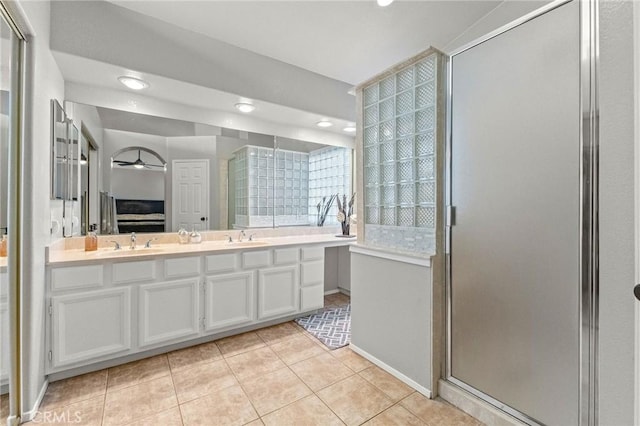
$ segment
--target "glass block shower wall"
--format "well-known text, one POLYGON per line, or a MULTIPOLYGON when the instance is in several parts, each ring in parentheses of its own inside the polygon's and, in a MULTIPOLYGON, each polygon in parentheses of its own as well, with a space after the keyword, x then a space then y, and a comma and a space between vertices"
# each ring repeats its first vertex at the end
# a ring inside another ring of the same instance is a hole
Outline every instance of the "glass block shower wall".
MULTIPOLYGON (((309 216, 308 220, 311 225, 316 225, 318 216, 317 204, 322 202, 323 197, 329 198, 332 194, 347 194, 348 201, 352 193, 351 184, 352 180, 351 171, 351 150, 346 148, 338 147, 328 147, 309 152, 309 197, 308 212, 309 216)), ((325 225, 337 225, 338 223, 336 216, 338 211, 335 201, 325 221, 325 225)))
POLYGON ((283 226, 290 225, 308 225, 307 209, 308 201, 308 154, 299 152, 252 146, 245 146, 235 152, 236 212, 234 225, 241 228, 250 227, 271 227, 275 224, 283 226))
POLYGON ((437 74, 439 57, 434 53, 417 63, 364 88, 363 93, 363 138, 365 242, 371 245, 422 254, 435 253, 436 199, 435 148, 437 108, 437 74))

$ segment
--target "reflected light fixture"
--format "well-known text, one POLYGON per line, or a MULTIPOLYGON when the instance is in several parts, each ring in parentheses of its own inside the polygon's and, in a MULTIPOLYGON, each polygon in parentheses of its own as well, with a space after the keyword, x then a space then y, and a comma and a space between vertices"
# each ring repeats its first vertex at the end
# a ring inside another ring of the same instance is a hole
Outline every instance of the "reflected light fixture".
POLYGON ((134 77, 128 76, 121 76, 117 78, 122 84, 129 88, 133 90, 141 90, 149 87, 149 83, 143 80, 134 77))
POLYGON ((144 168, 144 164, 138 163, 134 164, 133 163, 133 167, 137 169, 142 169, 144 168))
POLYGON ((318 127, 325 128, 331 127, 333 124, 333 123, 327 120, 322 120, 316 123, 316 124, 318 127))
POLYGON ((385 7, 391 4, 394 0, 377 0, 377 4, 382 7, 385 7))
POLYGON ((356 126, 352 124, 349 124, 343 128, 343 131, 350 133, 356 132, 356 126))
POLYGON ((82 165, 86 165, 87 163, 87 157, 83 154, 82 153, 80 159, 79 163, 82 165))
POLYGON ((240 102, 242 103, 237 103, 235 104, 235 108, 244 113, 249 113, 255 110, 256 107, 252 104, 244 102, 240 102))

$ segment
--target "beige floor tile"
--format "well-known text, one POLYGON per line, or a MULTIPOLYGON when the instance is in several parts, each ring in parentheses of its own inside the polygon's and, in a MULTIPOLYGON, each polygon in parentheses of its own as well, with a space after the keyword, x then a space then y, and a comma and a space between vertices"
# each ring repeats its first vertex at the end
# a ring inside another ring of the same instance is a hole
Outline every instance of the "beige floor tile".
POLYGON ((290 367, 312 390, 317 391, 323 388, 348 377, 355 373, 327 352, 320 355, 292 365, 290 367))
POLYGON ((230 387, 186 403, 180 406, 184 425, 189 426, 198 425, 209 426, 243 425, 259 417, 239 384, 230 387))
POLYGON ((251 422, 246 424, 245 426, 264 426, 264 424, 261 419, 257 419, 251 422))
POLYGON ((182 369, 172 374, 174 385, 179 403, 183 403, 230 386, 238 383, 235 377, 223 359, 205 364, 201 364, 189 369, 182 369))
POLYGON ((277 343, 290 338, 299 336, 301 332, 292 322, 287 322, 255 331, 261 339, 266 343, 270 345, 277 343))
POLYGON ((242 385, 256 410, 262 416, 300 399, 312 393, 310 389, 288 368, 283 368, 271 373, 248 380, 242 381, 242 385))
POLYGON ((360 372, 359 375, 384 392, 392 401, 396 402, 404 398, 414 392, 414 389, 404 383, 385 371, 376 366, 372 366, 360 372))
POLYGON ((147 381, 136 385, 114 390, 110 389, 107 391, 105 405, 103 426, 126 424, 164 411, 177 405, 177 401, 171 377, 167 376, 150 381, 147 381))
POLYGON ((180 411, 178 407, 173 407, 173 408, 131 423, 126 426, 181 426, 183 425, 180 411))
POLYGON ((431 400, 416 392, 401 401, 401 405, 403 406, 430 426, 475 426, 482 425, 482 423, 456 408, 444 402, 431 400))
POLYGON ((262 339, 254 332, 249 332, 238 335, 229 337, 216 341, 216 343, 221 352, 226 357, 230 357, 259 348, 263 347, 266 345, 262 339))
POLYGON ((197 365, 208 363, 221 359, 222 355, 215 342, 209 342, 207 343, 187 348, 171 352, 167 354, 170 367, 173 372, 183 368, 191 368, 197 365))
POLYGON ((330 352, 331 354, 341 361, 348 367, 354 371, 357 372, 361 371, 369 367, 373 366, 373 364, 361 356, 353 352, 348 346, 331 351, 330 352))
POLYGON ((400 405, 395 405, 363 424, 366 426, 428 426, 424 422, 400 405))
POLYGON ((297 337, 293 337, 272 345, 271 348, 287 365, 290 365, 317 355, 324 353, 322 348, 305 336, 299 333, 297 337))
POLYGON ((68 405, 72 403, 96 397, 105 394, 107 383, 107 369, 95 372, 86 374, 50 383, 48 387, 40 409, 45 410, 68 405))
POLYGON ((2 394, 4 395, 0 395, 0 419, 5 419, 8 417, 10 408, 9 405, 9 395, 7 394, 2 394))
POLYGON ((163 354, 122 365, 108 369, 108 390, 119 389, 130 386, 135 385, 169 375, 170 371, 167 356, 163 354))
POLYGON ((328 407, 335 413, 348 425, 357 425, 375 416, 389 407, 394 403, 381 391, 359 376, 355 375, 350 377, 321 390, 317 394, 328 407))
POLYGON ((227 363, 239 379, 246 379, 251 377, 260 376, 265 374, 285 367, 285 365, 269 347, 265 347, 231 357, 226 359, 227 363))
POLYGON ((78 402, 62 407, 58 407, 38 410, 36 417, 32 421, 33 424, 54 424, 59 426, 66 425, 99 426, 102 424, 104 403, 104 395, 96 397, 78 402))
POLYGON ((342 426, 343 422, 315 395, 311 395, 284 407, 263 417, 263 420, 266 426, 297 426, 301 425, 310 426, 342 426))

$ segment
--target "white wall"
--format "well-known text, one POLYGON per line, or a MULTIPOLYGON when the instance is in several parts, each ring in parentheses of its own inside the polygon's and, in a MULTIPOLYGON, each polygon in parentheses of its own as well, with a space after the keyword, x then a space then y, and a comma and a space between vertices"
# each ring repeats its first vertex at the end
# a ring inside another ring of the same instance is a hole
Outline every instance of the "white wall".
POLYGON ((600 13, 600 172, 600 287, 599 356, 599 397, 600 425, 634 425, 633 415, 634 395, 634 299, 632 293, 635 278, 634 267, 634 202, 633 80, 633 7, 631 1, 617 0, 599 1, 600 13))
POLYGON ((20 1, 27 19, 35 34, 28 42, 25 109, 24 186, 24 218, 23 261, 25 265, 22 288, 23 312, 22 321, 22 343, 23 365, 22 386, 23 413, 33 409, 45 380, 44 368, 46 360, 46 354, 44 342, 45 288, 45 246, 51 241, 50 230, 51 213, 60 214, 61 202, 50 200, 50 100, 54 98, 62 101, 64 97, 64 81, 49 49, 49 30, 50 4, 45 2, 20 1))

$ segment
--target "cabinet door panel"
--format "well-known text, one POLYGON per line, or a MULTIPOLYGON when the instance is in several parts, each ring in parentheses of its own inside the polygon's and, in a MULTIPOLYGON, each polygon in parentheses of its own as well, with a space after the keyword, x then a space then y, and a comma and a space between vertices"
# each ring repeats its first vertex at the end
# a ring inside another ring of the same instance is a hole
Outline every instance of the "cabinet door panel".
POLYGON ((324 260, 324 252, 325 250, 323 246, 316 246, 314 247, 304 247, 301 249, 302 257, 302 261, 317 260, 324 260))
POLYGON ((208 277, 206 281, 205 302, 205 330, 209 331, 226 327, 250 322, 255 319, 255 281, 253 272, 242 272, 208 277))
POLYGON ((259 276, 258 291, 259 295, 258 304, 258 316, 260 319, 296 313, 299 309, 299 297, 298 270, 297 266, 289 266, 259 270, 259 276))
POLYGON ((197 335, 199 331, 198 322, 198 312, 199 302, 198 279, 142 285, 141 284, 139 296, 139 317, 140 347, 197 335))
POLYGON ((120 288, 100 291, 94 291, 71 295, 52 297, 52 323, 53 337, 52 341, 53 365, 57 366, 81 362, 102 356, 128 350, 131 346, 130 337, 131 321, 130 288, 120 288))
POLYGON ((231 253, 225 254, 210 255, 206 257, 206 273, 228 272, 232 272, 236 270, 238 265, 238 255, 235 253, 231 253))
POLYGON ((296 247, 292 248, 274 249, 274 265, 279 265, 294 264, 298 262, 298 255, 299 249, 296 247))
POLYGON ((316 286, 303 287, 301 290, 301 311, 305 311, 309 310, 322 308, 324 305, 324 286, 321 284, 316 286))

